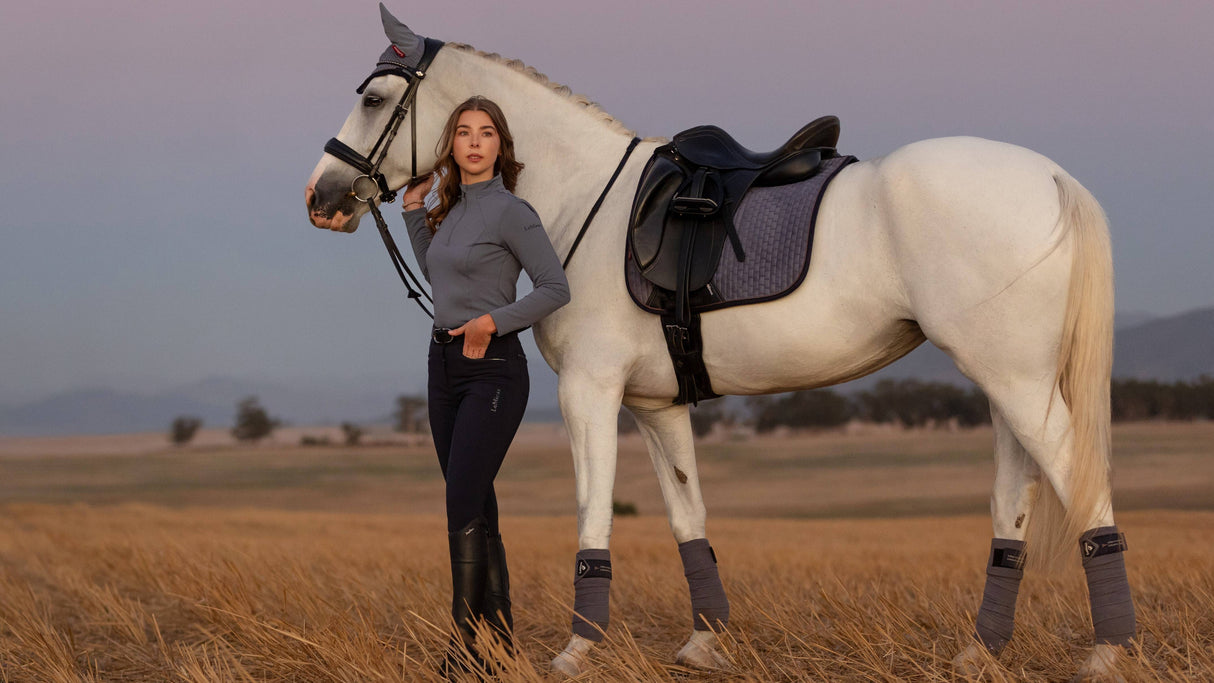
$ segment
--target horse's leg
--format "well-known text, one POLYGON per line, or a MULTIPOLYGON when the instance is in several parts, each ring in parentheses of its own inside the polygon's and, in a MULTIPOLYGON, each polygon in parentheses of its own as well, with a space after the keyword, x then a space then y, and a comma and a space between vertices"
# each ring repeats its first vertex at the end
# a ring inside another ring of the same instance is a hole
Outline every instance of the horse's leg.
MULTIPOLYGON (((1087 582, 1095 639, 1094 651, 1080 668, 1077 679, 1117 679, 1116 664, 1134 636, 1136 621, 1122 553, 1125 548, 1124 537, 1115 526, 1111 503, 1111 489, 1107 480, 1095 495, 1098 502, 1092 526, 1080 536, 1079 545, 1087 582)), ((1006 394, 1017 399, 1004 401, 992 396, 1017 438, 1041 469, 1056 496, 1038 495, 1037 515, 1039 528, 1042 515, 1050 515, 1051 526, 1061 525, 1061 514, 1071 503, 1071 476, 1074 431, 1070 424, 1069 412, 1059 392, 1054 388, 1053 401, 1025 399, 1031 394, 1013 389, 1006 394), (1042 416, 1048 412, 1043 425, 1042 416)), ((1031 544, 1027 551, 1031 558, 1034 548, 1031 544)))
POLYGON ((617 454, 617 423, 623 384, 620 380, 570 368, 559 375, 558 394, 563 418, 569 434, 575 475, 578 520, 579 550, 575 559, 573 634, 567 647, 552 660, 552 667, 570 676, 576 676, 585 669, 588 654, 596 642, 601 642, 609 622, 609 593, 612 574, 609 549, 613 510, 613 494, 617 454))
POLYGON ((978 675, 990 663, 987 652, 997 657, 1012 636, 1016 601, 1023 570, 1026 524, 1036 498, 1041 472, 1031 457, 1020 444, 999 411, 992 406, 991 411, 995 444, 996 476, 991 506, 994 535, 986 571, 987 576, 982 601, 976 620, 975 641, 953 659, 954 670, 965 675, 978 675))
POLYGON ((651 456, 667 509, 670 527, 678 544, 691 599, 693 630, 689 639, 676 656, 677 663, 703 668, 720 668, 728 663, 717 649, 717 633, 728 625, 729 603, 719 576, 715 553, 706 539, 706 510, 702 499, 694 450, 693 435, 687 406, 662 403, 656 406, 628 405, 634 415, 651 456))
POLYGON ((1008 285, 974 305, 942 314, 943 308, 927 309, 918 319, 927 337, 948 351, 963 372, 981 386, 1006 426, 1043 474, 1025 532, 1029 566, 1053 566, 1080 541, 1097 647, 1079 671, 1082 678, 1116 678, 1116 660, 1134 635, 1135 618, 1122 556, 1124 540, 1114 525, 1108 469, 1110 446, 1109 392, 1113 313, 1111 255, 1103 212, 1090 194, 1066 174, 1053 174, 1060 215, 1054 231, 1065 238, 1065 248, 1052 248, 1008 285))

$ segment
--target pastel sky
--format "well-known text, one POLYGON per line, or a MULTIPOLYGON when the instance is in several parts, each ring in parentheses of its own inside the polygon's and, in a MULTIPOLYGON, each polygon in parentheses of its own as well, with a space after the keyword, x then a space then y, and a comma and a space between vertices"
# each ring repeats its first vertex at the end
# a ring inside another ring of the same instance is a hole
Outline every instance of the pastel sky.
MULTIPOLYGON (((88 386, 150 391, 215 375, 324 381, 387 376, 407 389, 420 389, 427 319, 408 306, 373 230, 339 236, 316 230, 306 222, 302 192, 309 173, 355 101, 354 90, 385 45, 375 2, 281 0, 192 2, 67 0, 59 3, 5 2, 0 8, 0 329, 0 405, 88 386)), ((1093 191, 1111 217, 1119 310, 1169 314, 1214 304, 1214 98, 1209 87, 1214 2, 705 2, 701 0, 578 2, 548 0, 393 2, 390 8, 417 32, 521 59, 591 98, 644 135, 670 135, 693 124, 716 123, 756 150, 776 145, 811 117, 833 112, 843 119, 842 151, 868 159, 920 138, 966 133, 1018 143, 1054 158, 1093 191)))

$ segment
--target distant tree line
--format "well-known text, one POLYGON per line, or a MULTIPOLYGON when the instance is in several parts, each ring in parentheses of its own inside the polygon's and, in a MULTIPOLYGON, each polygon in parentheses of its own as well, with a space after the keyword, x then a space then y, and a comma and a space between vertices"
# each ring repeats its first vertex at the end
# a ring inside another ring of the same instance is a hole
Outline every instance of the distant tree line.
POLYGON ((765 433, 780 427, 803 429, 838 427, 853 420, 875 423, 896 423, 908 427, 920 427, 954 422, 961 426, 973 426, 990 422, 989 405, 986 398, 977 388, 965 389, 952 384, 906 379, 880 381, 872 389, 849 396, 829 389, 820 389, 792 392, 776 396, 752 397, 746 400, 756 432, 765 433))
POLYGON ((1179 420, 1214 419, 1214 377, 1204 375, 1195 381, 1167 383, 1151 380, 1120 379, 1112 383, 1112 415, 1114 421, 1125 421, 1158 419, 1179 420))
MULTIPOLYGON (((991 423, 989 401, 977 387, 964 388, 948 383, 903 379, 879 381, 872 389, 848 395, 829 389, 806 390, 771 396, 750 397, 745 401, 745 415, 733 414, 717 402, 706 402, 692 409, 691 418, 696 436, 707 434, 719 422, 750 424, 760 434, 783 427, 793 429, 818 429, 838 427, 852 421, 919 427, 947 424, 969 427, 991 423)), ((1113 421, 1214 419, 1214 377, 1203 376, 1196 381, 1167 383, 1150 380, 1114 379, 1111 385, 1111 408, 1113 421)))
MULTIPOLYGON (((839 427, 853 420, 916 427, 947 424, 968 427, 991 423, 989 404, 984 394, 976 387, 964 388, 952 384, 911 379, 879 381, 872 389, 848 395, 826 388, 747 398, 742 411, 735 411, 718 401, 705 401, 691 410, 691 425, 696 436, 705 436, 718 425, 747 424, 759 433, 768 433, 778 428, 815 429, 839 427)), ((1203 375, 1198 380, 1167 383, 1154 380, 1114 379, 1111 385, 1111 409, 1113 421, 1214 419, 1214 377, 1203 375)), ((247 397, 238 403, 233 436, 242 441, 257 441, 269 435, 282 423, 268 414, 256 397, 247 397)), ((415 395, 397 396, 393 413, 394 428, 400 433, 424 434, 429 432, 425 397, 415 395)), ((190 442, 202 425, 202 419, 181 415, 170 426, 170 441, 178 446, 190 442)), ((357 446, 365 432, 358 424, 346 422, 341 425, 346 445, 357 446)), ((636 432, 635 420, 623 409, 618 422, 620 432, 636 432)))

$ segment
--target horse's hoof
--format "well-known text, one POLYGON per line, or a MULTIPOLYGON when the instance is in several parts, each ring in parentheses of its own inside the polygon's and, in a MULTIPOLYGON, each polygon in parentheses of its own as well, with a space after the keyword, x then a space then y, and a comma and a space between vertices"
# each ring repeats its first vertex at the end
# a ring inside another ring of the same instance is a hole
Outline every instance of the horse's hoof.
POLYGON ((589 654, 594 646, 595 642, 574 634, 565 649, 552 660, 551 665, 554 670, 567 676, 574 677, 585 671, 587 667, 589 654))
POLYGON ((1120 646, 1105 644, 1097 644, 1089 657, 1080 668, 1078 672, 1072 680, 1072 683, 1125 683, 1125 677, 1117 671, 1119 663, 1126 654, 1126 649, 1120 646))
POLYGON ((729 662, 717 649, 718 636, 713 632, 696 630, 676 656, 676 663, 683 666, 708 670, 723 669, 729 667, 729 662))
POLYGON ((974 678, 982 675, 998 665, 991 653, 980 643, 974 641, 952 659, 952 670, 959 676, 967 678, 974 678))

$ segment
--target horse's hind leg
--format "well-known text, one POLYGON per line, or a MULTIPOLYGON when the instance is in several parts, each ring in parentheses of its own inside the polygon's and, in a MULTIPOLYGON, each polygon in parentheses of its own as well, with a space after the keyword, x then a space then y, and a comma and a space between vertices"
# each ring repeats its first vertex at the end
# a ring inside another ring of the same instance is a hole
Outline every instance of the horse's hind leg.
POLYGON ((717 651, 717 633, 728 624, 729 604, 719 576, 715 554, 706 538, 706 510, 702 498, 694 450, 693 437, 687 406, 664 404, 653 406, 632 403, 629 408, 635 417, 652 459, 667 509, 670 526, 678 544, 691 599, 693 627, 692 635, 676 657, 677 663, 705 668, 720 668, 727 662, 717 651))
POLYGON ((1023 572, 1025 532, 1039 486, 1040 469, 1021 445, 998 410, 992 406, 991 411, 995 442, 996 475, 991 507, 994 533, 988 558, 983 598, 976 620, 975 641, 953 659, 953 664, 958 673, 978 675, 989 662, 984 650, 997 657, 1012 637, 1016 602, 1023 572))
MULTIPOLYGON (((1044 475, 1024 525, 1027 530, 1032 523, 1027 552, 1031 562, 1036 552, 1048 553, 1059 546, 1047 537, 1063 525, 1063 514, 1072 501, 1071 471, 1073 466, 1074 434, 1070 413, 1051 376, 1047 373, 1035 379, 1014 379, 999 384, 983 383, 993 407, 1015 439, 1044 475)), ((1122 552, 1125 548, 1124 538, 1114 525, 1110 487, 1107 480, 1093 494, 1097 502, 1091 526, 1078 540, 1087 580, 1092 618, 1095 630, 1095 649, 1079 670, 1082 679, 1116 679, 1116 662, 1134 634, 1135 618, 1122 552)), ((1055 564, 1049 556, 1041 558, 1043 567, 1055 564)), ((996 535, 1001 534, 997 517, 996 535)))

